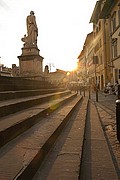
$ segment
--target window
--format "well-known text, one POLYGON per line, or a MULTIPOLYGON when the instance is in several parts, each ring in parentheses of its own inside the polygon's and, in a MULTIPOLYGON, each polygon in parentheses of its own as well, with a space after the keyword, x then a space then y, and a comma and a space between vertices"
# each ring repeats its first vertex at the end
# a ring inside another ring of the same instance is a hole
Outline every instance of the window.
POLYGON ((99 32, 101 29, 101 22, 99 22, 99 32))
POLYGON ((111 28, 112 26, 112 31, 113 33, 116 29, 116 12, 114 12, 112 17, 111 28))
POLYGON ((100 56, 100 64, 102 64, 103 63, 102 58, 102 53, 100 56))
POLYGON ((120 24, 120 8, 118 11, 118 16, 119 26, 120 24))
POLYGON ((100 38, 99 43, 99 47, 100 49, 102 45, 101 40, 100 38))
POLYGON ((112 43, 113 45, 113 59, 117 57, 117 38, 114 38, 112 43))

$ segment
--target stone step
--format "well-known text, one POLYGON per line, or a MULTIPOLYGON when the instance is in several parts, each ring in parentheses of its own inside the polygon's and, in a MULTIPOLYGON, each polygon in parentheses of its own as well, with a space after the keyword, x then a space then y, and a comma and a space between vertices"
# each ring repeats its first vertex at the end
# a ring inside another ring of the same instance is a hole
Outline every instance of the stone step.
POLYGON ((58 141, 57 141, 45 160, 43 164, 39 169, 32 180, 36 180, 43 179, 43 180, 48 179, 52 180, 53 179, 57 180, 60 179, 75 180, 79 179, 80 164, 82 155, 84 138, 84 135, 86 120, 88 102, 88 98, 83 98, 82 102, 80 104, 77 108, 75 113, 71 116, 70 120, 65 129, 60 135, 58 141))
POLYGON ((0 91, 11 91, 26 90, 31 90, 42 89, 55 88, 55 86, 53 85, 48 81, 43 78, 40 80, 35 80, 19 77, 10 77, 0 76, 0 91))
MULTIPOLYGON (((30 108, 26 109, 25 107, 23 111, 20 111, 14 114, 4 117, 3 116, 0 120, 0 139, 1 139, 0 143, 0 147, 2 146, 11 140, 25 131, 30 128, 39 121, 40 121, 41 117, 43 117, 49 114, 55 110, 63 104, 67 102, 76 97, 76 94, 67 94, 63 96, 63 94, 62 93, 60 97, 59 95, 61 94, 56 94, 56 96, 52 96, 51 98, 53 99, 49 99, 49 97, 45 97, 49 100, 45 102, 36 106, 34 106, 30 108)), ((24 104, 23 106, 25 106, 24 104)))
MULTIPOLYGON (((46 118, 41 118, 39 122, 27 131, 2 147, 0 151, 0 179, 7 179, 11 180, 16 179, 20 179, 24 180, 28 179, 32 179, 32 177, 35 173, 55 142, 60 133, 67 123, 73 112, 79 103, 82 97, 78 96, 76 96, 71 100, 71 102, 69 98, 69 103, 66 103, 62 106, 59 109, 49 116, 49 110, 46 118)), ((56 105, 57 106, 62 104, 58 102, 51 106, 52 109, 55 109, 56 105)))
POLYGON ((52 99, 56 99, 56 98, 64 96, 71 93, 69 92, 71 91, 67 90, 66 91, 54 93, 41 95, 28 97, 21 98, 9 100, 3 101, 0 102, 0 117, 6 116, 10 114, 15 113, 24 109, 26 109, 36 105, 40 104, 44 102, 49 101, 52 99))
POLYGON ((4 91, 0 92, 0 101, 2 101, 12 99, 21 98, 31 96, 35 96, 39 95, 52 93, 64 91, 66 89, 60 88, 56 88, 52 89, 44 89, 30 90, 26 90, 12 91, 4 91))

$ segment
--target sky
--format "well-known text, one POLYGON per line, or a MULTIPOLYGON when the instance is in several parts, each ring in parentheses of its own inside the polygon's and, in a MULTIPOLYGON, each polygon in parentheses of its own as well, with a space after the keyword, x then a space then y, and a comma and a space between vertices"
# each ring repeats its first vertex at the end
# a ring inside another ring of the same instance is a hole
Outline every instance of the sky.
POLYGON ((40 51, 40 56, 44 57, 43 64, 43 71, 45 64, 49 66, 50 71, 54 71, 57 69, 65 70, 66 71, 73 70, 76 66, 77 62, 77 58, 81 51, 86 37, 88 33, 92 32, 93 28, 92 24, 89 23, 91 16, 95 6, 96 0, 0 0, 0 59, 0 63, 7 67, 12 67, 12 64, 19 66, 19 59, 16 57, 22 54, 23 41, 22 43, 21 38, 27 33, 26 22, 26 18, 30 13, 31 10, 34 11, 38 28, 38 35, 37 44, 40 51))

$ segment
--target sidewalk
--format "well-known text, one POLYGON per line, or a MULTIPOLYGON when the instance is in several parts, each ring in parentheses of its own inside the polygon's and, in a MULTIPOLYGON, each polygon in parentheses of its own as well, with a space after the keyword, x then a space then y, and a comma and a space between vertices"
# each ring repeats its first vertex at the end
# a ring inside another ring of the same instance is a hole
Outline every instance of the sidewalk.
POLYGON ((120 144, 118 140, 117 139, 116 121, 116 102, 117 98, 116 96, 112 94, 113 95, 106 94, 102 92, 99 92, 98 97, 98 102, 96 102, 96 96, 95 92, 93 93, 91 93, 91 100, 94 101, 97 107, 98 113, 99 111, 100 120, 102 124, 102 128, 104 132, 111 154, 117 173, 120 179, 120 144))
POLYGON ((91 180, 89 179, 96 180, 118 180, 118 177, 113 161, 108 144, 107 143, 106 138, 104 134, 103 128, 102 128, 96 108, 94 105, 93 101, 90 101, 90 112, 88 112, 88 117, 86 123, 86 128, 84 144, 84 149, 82 159, 82 167, 80 177, 80 179, 85 180, 91 180))
MULTIPOLYGON (((116 112, 116 104, 117 96, 112 94, 110 95, 106 93, 99 91, 98 94, 98 104, 99 102, 102 106, 103 105, 108 108, 115 112, 116 112)), ((91 100, 95 101, 96 103, 96 93, 95 92, 91 92, 91 100)))

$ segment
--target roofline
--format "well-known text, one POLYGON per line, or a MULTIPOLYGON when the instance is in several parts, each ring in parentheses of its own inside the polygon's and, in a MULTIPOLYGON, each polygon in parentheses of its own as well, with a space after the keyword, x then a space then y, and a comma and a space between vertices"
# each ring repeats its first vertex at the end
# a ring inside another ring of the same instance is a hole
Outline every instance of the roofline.
POLYGON ((115 1, 111 0, 106 0, 106 1, 100 14, 100 19, 103 19, 107 17, 110 13, 114 6, 118 1, 119 0, 113 0, 115 1))
POLYGON ((83 54, 85 49, 85 45, 87 41, 91 34, 92 35, 93 35, 93 31, 89 33, 88 33, 85 39, 83 46, 83 48, 80 53, 77 59, 81 58, 79 57, 82 56, 82 54, 83 54))
POLYGON ((97 1, 94 8, 92 15, 90 19, 90 22, 88 23, 93 23, 94 22, 94 18, 96 14, 96 12, 99 6, 100 1, 97 1))

